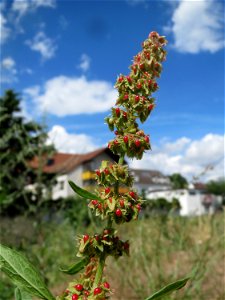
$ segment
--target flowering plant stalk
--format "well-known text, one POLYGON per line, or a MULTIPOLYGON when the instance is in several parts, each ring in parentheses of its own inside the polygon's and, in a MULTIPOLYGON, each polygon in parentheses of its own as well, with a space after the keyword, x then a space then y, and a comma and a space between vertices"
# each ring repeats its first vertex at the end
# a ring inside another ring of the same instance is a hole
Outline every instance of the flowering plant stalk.
MULTIPOLYGON (((101 165, 96 172, 96 179, 100 189, 94 194, 84 190, 71 181, 69 183, 73 190, 79 195, 85 198, 89 199, 89 207, 96 215, 106 222, 105 228, 99 233, 92 236, 85 234, 78 236, 78 251, 77 256, 81 258, 79 262, 74 264, 68 270, 62 270, 63 272, 73 275, 83 270, 78 279, 71 281, 66 289, 56 300, 102 300, 109 299, 112 292, 111 287, 104 274, 105 263, 108 256, 112 256, 116 259, 124 255, 129 255, 130 251, 129 241, 120 239, 113 225, 137 220, 140 212, 143 201, 136 191, 132 188, 133 182, 133 178, 124 160, 125 156, 132 158, 141 159, 145 151, 151 149, 149 135, 139 128, 138 119, 142 124, 148 118, 155 106, 155 100, 151 94, 158 90, 156 79, 160 76, 162 69, 162 63, 166 57, 166 52, 164 48, 167 42, 164 36, 160 36, 157 32, 151 32, 148 37, 142 44, 142 51, 137 54, 134 58, 133 63, 130 67, 130 74, 127 76, 122 75, 118 76, 115 86, 118 91, 118 96, 115 107, 112 108, 111 113, 105 120, 108 125, 109 129, 115 133, 115 138, 108 143, 108 147, 113 153, 118 155, 119 159, 118 163, 113 163, 109 161, 102 161, 101 165), (120 186, 126 186, 128 191, 124 193, 120 192, 120 186)), ((156 299, 167 293, 180 288, 184 286, 189 278, 188 277, 171 284, 161 290, 145 300, 156 299)), ((35 295, 45 299, 54 299, 50 292, 45 289, 42 283, 42 291, 38 290, 35 295)), ((9 260, 7 253, 10 252, 9 248, 2 247, 4 262, 9 260)), ((31 293, 32 288, 25 286, 19 284, 17 279, 17 284, 23 291, 31 293)), ((10 275, 9 268, 3 266, 3 271, 10 275)), ((29 277, 29 283, 33 281, 29 277)))
MULTIPOLYGON (((103 273, 106 259, 109 255, 117 258, 123 255, 129 255, 129 241, 124 241, 119 238, 116 231, 113 227, 113 223, 120 224, 137 219, 141 209, 141 205, 143 201, 132 187, 133 179, 129 171, 128 166, 124 164, 124 156, 141 159, 145 151, 151 149, 149 135, 147 135, 139 128, 138 119, 143 123, 147 119, 154 108, 155 99, 151 95, 159 88, 155 78, 160 76, 162 68, 161 63, 166 59, 166 52, 163 48, 167 42, 164 37, 155 32, 151 32, 149 36, 142 44, 143 50, 134 57, 133 63, 130 67, 130 73, 128 76, 120 75, 117 79, 115 86, 118 90, 118 96, 115 107, 112 108, 111 113, 105 120, 110 130, 115 132, 115 138, 109 142, 108 147, 112 152, 120 157, 118 163, 112 163, 108 161, 103 161, 96 173, 96 179, 101 191, 96 193, 95 197, 92 196, 88 206, 96 215, 107 221, 106 226, 102 232, 93 236, 85 235, 80 236, 78 241, 79 245, 78 256, 84 258, 85 271, 78 280, 71 282, 63 295, 58 299, 67 300, 76 300, 80 299, 101 300, 110 298, 111 288, 103 273), (120 193, 120 185, 128 186, 128 192, 124 193, 120 193)), ((74 183, 70 182, 72 188, 79 194, 80 191, 74 183)), ((87 199, 91 196, 87 194, 87 199)))

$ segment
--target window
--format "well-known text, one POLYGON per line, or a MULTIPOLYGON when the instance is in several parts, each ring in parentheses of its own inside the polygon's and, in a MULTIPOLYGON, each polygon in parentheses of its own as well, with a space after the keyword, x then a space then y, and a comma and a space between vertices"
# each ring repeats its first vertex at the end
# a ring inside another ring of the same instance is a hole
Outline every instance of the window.
POLYGON ((59 188, 60 190, 64 190, 64 181, 60 181, 59 184, 59 188))

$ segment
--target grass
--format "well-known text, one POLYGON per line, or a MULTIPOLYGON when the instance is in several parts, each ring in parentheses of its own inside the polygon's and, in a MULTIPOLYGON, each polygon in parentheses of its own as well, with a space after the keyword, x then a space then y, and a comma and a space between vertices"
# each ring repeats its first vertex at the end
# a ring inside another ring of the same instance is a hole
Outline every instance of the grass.
MULTIPOLYGON (((107 278, 115 292, 112 296, 111 300, 140 300, 145 298, 167 284, 184 277, 194 270, 195 274, 193 280, 184 288, 163 299, 168 300, 220 300, 225 299, 224 280, 224 214, 216 214, 218 215, 187 218, 162 216, 163 217, 153 217, 124 225, 118 227, 120 237, 125 240, 129 238, 131 245, 131 256, 120 258, 117 262, 108 257, 106 270, 107 278)), ((53 293, 57 295, 63 291, 70 277, 59 272, 59 266, 69 266, 76 258, 76 234, 96 231, 94 227, 74 229, 67 221, 57 224, 53 222, 36 225, 32 220, 21 220, 10 222, 2 221, 1 228, 3 229, 1 234, 2 242, 22 250, 39 267, 53 293), (29 230, 25 230, 23 235, 24 221, 29 230)), ((0 285, 1 300, 12 299, 13 289, 6 278, 2 276, 2 283, 0 285)))

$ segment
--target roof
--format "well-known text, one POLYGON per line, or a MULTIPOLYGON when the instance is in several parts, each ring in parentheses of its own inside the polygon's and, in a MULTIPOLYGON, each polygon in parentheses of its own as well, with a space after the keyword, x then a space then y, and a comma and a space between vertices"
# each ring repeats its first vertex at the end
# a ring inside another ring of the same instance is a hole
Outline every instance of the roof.
MULTIPOLYGON (((47 157, 46 162, 46 163, 43 168, 43 172, 46 173, 53 173, 57 174, 58 173, 65 174, 70 172, 80 165, 91 160, 105 152, 107 154, 114 160, 118 163, 118 156, 113 154, 108 148, 100 148, 96 150, 85 154, 72 154, 56 152, 52 157, 48 159, 47 157)), ((36 157, 29 163, 32 168, 37 169, 39 165, 39 161, 38 157, 36 157)))
POLYGON ((147 184, 161 184, 165 185, 166 184, 170 185, 170 182, 168 176, 163 175, 160 171, 154 170, 133 169, 131 169, 131 170, 131 174, 134 176, 135 180, 136 183, 147 184))

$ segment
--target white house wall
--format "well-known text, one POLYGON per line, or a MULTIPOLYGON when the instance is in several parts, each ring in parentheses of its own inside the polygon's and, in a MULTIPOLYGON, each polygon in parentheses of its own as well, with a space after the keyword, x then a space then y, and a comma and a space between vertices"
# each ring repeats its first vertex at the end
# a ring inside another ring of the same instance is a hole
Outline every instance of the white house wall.
POLYGON ((63 175, 59 175, 56 180, 57 182, 55 186, 53 188, 52 192, 52 196, 53 200, 57 200, 59 198, 68 196, 67 195, 67 184, 68 180, 67 179, 67 175, 65 174, 63 175))
POLYGON ((202 203, 204 197, 205 196, 199 193, 191 194, 191 191, 187 190, 168 190, 166 191, 151 192, 147 195, 147 199, 151 200, 160 198, 164 198, 170 202, 171 202, 173 198, 174 198, 178 199, 181 206, 180 215, 184 216, 199 215, 206 213, 205 207, 202 203))
POLYGON ((204 207, 202 203, 203 199, 203 195, 199 194, 193 195, 185 194, 179 197, 179 201, 181 206, 180 214, 183 216, 189 215, 201 215, 205 213, 206 213, 205 207, 204 207))
POLYGON ((67 180, 68 178, 66 186, 67 190, 67 196, 75 195, 74 194, 74 192, 68 183, 69 180, 73 181, 75 184, 81 187, 83 186, 82 178, 83 168, 81 164, 80 166, 79 166, 67 175, 67 180))
POLYGON ((70 180, 74 182, 79 186, 82 186, 82 166, 78 166, 77 168, 70 173, 68 174, 58 175, 56 181, 57 179, 57 184, 53 187, 52 196, 53 200, 56 200, 60 198, 64 198, 74 194, 74 193, 70 186, 68 182, 70 180))

